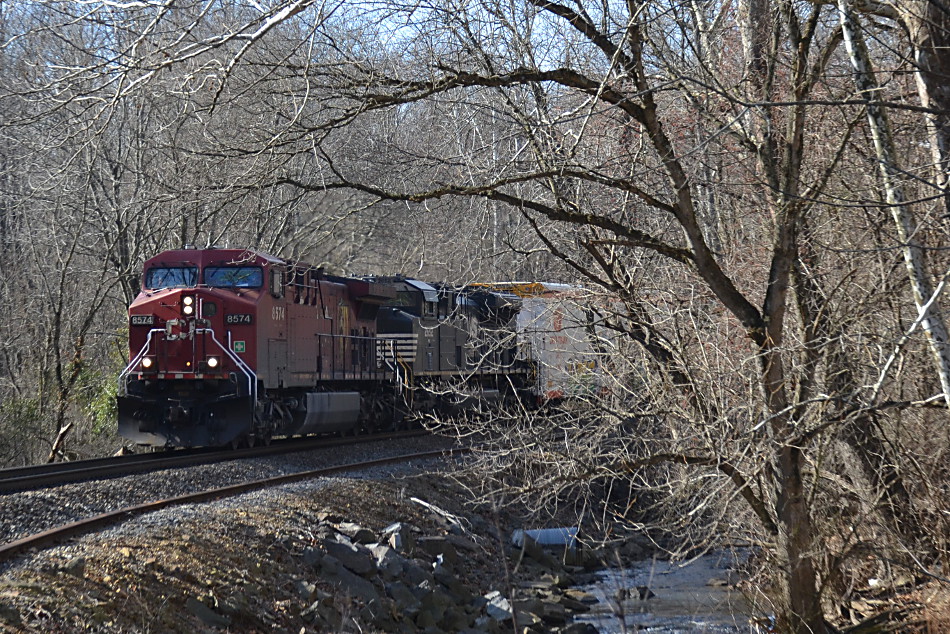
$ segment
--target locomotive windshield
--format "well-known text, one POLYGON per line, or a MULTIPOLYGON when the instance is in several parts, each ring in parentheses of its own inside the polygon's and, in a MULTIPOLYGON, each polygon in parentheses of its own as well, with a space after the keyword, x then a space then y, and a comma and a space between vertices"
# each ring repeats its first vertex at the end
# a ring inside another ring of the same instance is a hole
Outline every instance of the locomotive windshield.
POLYGON ((207 267, 204 271, 204 282, 206 286, 222 288, 260 288, 263 284, 263 270, 259 267, 207 267))
POLYGON ((198 278, 198 271, 197 267, 153 267, 147 271, 145 279, 145 288, 155 290, 168 288, 191 287, 196 286, 198 278))

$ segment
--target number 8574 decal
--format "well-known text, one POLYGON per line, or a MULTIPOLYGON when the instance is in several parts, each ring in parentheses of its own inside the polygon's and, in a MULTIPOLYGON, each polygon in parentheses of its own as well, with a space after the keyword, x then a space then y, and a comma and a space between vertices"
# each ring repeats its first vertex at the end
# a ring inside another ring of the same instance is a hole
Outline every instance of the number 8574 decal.
POLYGON ((225 316, 225 323, 230 325, 237 324, 245 325, 253 323, 253 319, 251 314, 229 314, 225 316))

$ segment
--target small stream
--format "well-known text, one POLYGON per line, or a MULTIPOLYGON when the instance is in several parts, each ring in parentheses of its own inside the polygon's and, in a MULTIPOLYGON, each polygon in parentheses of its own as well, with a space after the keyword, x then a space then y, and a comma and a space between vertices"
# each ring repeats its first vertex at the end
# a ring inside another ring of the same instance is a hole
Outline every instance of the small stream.
POLYGON ((652 634, 680 634, 701 632, 713 634, 757 633, 762 631, 749 622, 750 608, 742 594, 734 588, 736 557, 744 557, 729 550, 703 556, 686 563, 647 560, 627 569, 609 569, 597 573, 598 580, 578 588, 597 597, 599 601, 590 612, 575 620, 593 624, 603 634, 634 632, 648 632, 652 634), (656 596, 640 599, 649 592, 656 596))

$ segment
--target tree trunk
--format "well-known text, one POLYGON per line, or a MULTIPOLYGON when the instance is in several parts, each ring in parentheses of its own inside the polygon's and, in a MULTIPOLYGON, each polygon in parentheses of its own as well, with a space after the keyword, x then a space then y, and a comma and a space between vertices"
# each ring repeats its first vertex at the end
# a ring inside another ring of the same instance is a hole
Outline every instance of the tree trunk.
POLYGON ((60 428, 54 441, 47 459, 47 463, 51 463, 56 462, 58 458, 62 457, 66 437, 74 424, 70 422, 60 428))
POLYGON ((782 594, 788 601, 788 606, 780 606, 778 613, 777 631, 799 634, 821 634, 828 631, 822 611, 820 595, 817 589, 817 575, 813 559, 814 547, 814 530, 809 511, 802 474, 806 462, 801 447, 788 445, 781 448, 778 458, 779 477, 777 483, 777 512, 779 531, 778 541, 780 564, 785 570, 784 578, 788 586, 782 594))
POLYGON ((945 3, 932 0, 918 0, 897 4, 910 37, 917 72, 915 76, 921 104, 932 111, 926 115, 927 126, 934 166, 934 184, 941 190, 943 202, 942 215, 950 215, 950 192, 947 187, 950 182, 950 9, 945 3))
POLYGON ((788 442, 788 432, 793 422, 788 405, 788 383, 778 342, 768 337, 762 346, 761 358, 763 382, 767 407, 772 416, 770 427, 774 441, 777 446, 774 462, 774 492, 776 523, 779 530, 776 553, 783 573, 778 579, 783 586, 775 596, 780 603, 776 609, 778 631, 800 634, 822 634, 828 631, 823 614, 814 560, 815 548, 815 532, 807 497, 803 475, 806 461, 802 448, 788 442))
POLYGON ((885 112, 879 100, 880 89, 875 78, 869 54, 860 31, 860 26, 847 0, 838 0, 839 15, 849 56, 855 71, 855 82, 860 95, 868 100, 867 115, 873 138, 887 201, 894 219, 918 312, 923 317, 921 322, 926 332, 936 364, 945 402, 950 408, 950 349, 947 344, 948 334, 939 305, 936 300, 927 265, 925 253, 918 242, 916 222, 900 183, 893 140, 885 112))

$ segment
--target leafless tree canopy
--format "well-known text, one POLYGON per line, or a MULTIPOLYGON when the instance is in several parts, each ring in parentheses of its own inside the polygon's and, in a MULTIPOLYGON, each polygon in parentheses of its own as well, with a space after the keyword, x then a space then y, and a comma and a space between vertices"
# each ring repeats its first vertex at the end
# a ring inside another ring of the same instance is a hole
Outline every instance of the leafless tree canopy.
POLYGON ((121 364, 124 305, 138 292, 137 269, 148 253, 185 243, 251 246, 351 273, 402 273, 452 282, 517 279, 575 282, 591 289, 605 390, 546 415, 519 413, 455 427, 495 439, 481 457, 483 496, 578 507, 586 516, 650 531, 684 551, 737 541, 759 544, 770 573, 762 604, 788 632, 823 632, 866 579, 904 573, 946 581, 950 372, 945 307, 950 91, 947 13, 936 4, 770 0, 593 3, 543 0, 317 2, 313 0, 0 0, 0 233, 0 302, 0 447, 6 463, 34 460, 69 423, 78 449, 108 428, 111 373, 121 364))

